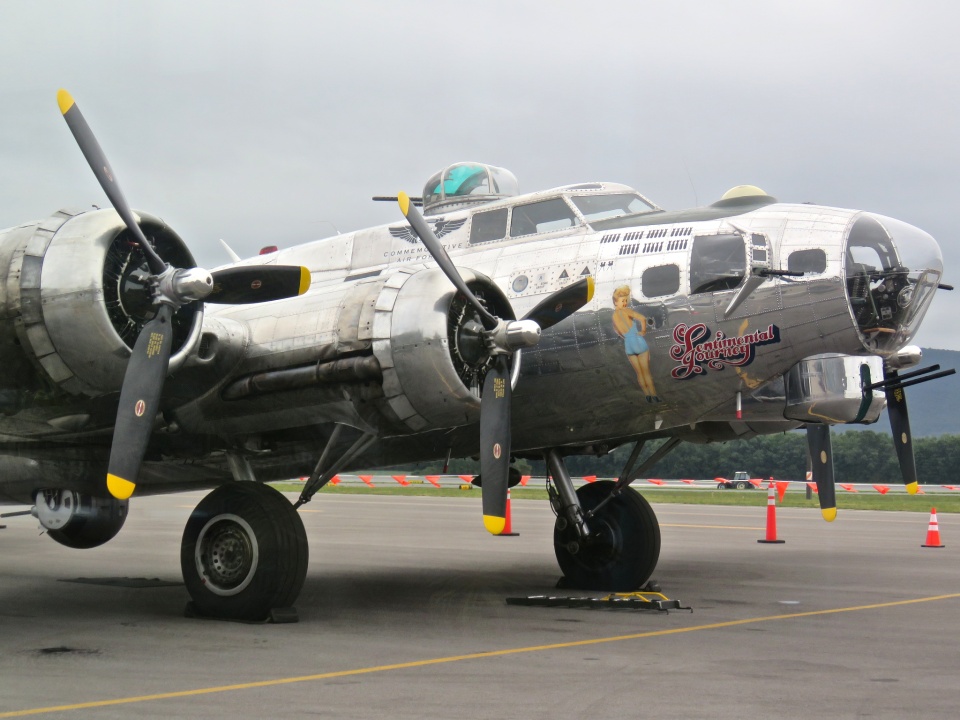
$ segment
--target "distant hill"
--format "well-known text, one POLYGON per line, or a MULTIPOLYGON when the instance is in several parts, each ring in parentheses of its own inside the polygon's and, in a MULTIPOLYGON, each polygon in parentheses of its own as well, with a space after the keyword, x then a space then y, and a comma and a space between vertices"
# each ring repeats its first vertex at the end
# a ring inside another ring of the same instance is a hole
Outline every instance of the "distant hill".
MULTIPOLYGON (((914 437, 923 437, 947 434, 960 434, 960 351, 923 348, 923 362, 916 369, 939 364, 942 370, 953 368, 958 369, 958 374, 910 387, 906 389, 911 427, 914 437)), ((834 431, 869 430, 890 434, 889 420, 884 412, 878 422, 873 425, 839 425, 833 426, 834 431)))

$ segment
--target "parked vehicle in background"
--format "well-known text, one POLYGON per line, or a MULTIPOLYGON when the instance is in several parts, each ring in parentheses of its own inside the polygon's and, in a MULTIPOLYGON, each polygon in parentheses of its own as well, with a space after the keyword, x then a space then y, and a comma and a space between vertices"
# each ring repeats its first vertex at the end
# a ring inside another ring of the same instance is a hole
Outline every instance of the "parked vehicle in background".
POLYGON ((759 487, 762 482, 762 479, 751 479, 746 471, 738 471, 734 473, 733 479, 728 479, 720 477, 715 478, 717 485, 717 489, 737 489, 739 490, 752 489, 759 487))

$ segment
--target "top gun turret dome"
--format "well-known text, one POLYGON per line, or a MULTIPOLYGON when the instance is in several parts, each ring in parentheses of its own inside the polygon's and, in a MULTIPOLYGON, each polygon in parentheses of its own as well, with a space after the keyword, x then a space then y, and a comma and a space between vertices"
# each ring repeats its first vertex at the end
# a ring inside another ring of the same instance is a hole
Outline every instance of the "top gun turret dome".
POLYGON ((432 176, 426 183, 422 194, 424 215, 431 215, 519 195, 519 187, 517 179, 509 170, 481 163, 461 162, 449 166, 432 176))

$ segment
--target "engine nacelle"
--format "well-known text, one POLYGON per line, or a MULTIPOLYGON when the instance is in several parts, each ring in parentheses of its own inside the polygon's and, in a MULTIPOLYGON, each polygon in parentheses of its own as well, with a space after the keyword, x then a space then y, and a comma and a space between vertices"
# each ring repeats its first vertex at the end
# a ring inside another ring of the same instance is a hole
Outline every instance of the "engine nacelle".
MULTIPOLYGON (((0 332, 16 332, 16 339, 29 361, 53 384, 73 395, 96 396, 119 390, 131 350, 142 327, 156 313, 146 281, 148 274, 143 252, 113 209, 83 212, 61 211, 46 220, 10 229, 0 234, 0 272, 5 272, 0 300, 4 316, 13 322, 0 332)), ((180 237, 156 217, 140 213, 140 226, 164 260, 178 267, 195 267, 193 259, 180 237)), ((183 361, 199 335, 203 312, 196 303, 183 308, 174 316, 173 369, 183 361)))
POLYGON ((41 490, 35 498, 35 510, 41 525, 47 530, 50 537, 60 544, 77 549, 88 549, 104 544, 115 536, 124 524, 128 511, 128 501, 93 496, 62 489, 41 490))
POLYGON ((805 422, 852 423, 870 424, 877 421, 886 404, 885 395, 881 390, 864 391, 864 387, 883 379, 883 359, 876 356, 855 356, 831 354, 821 354, 806 358, 792 367, 784 377, 786 394, 783 417, 805 422))
MULTIPOLYGON (((457 426, 478 422, 480 406, 479 396, 488 367, 488 357, 479 334, 481 326, 476 312, 438 268, 416 271, 402 270, 386 279, 376 300, 372 326, 372 349, 382 371, 382 386, 388 408, 409 430, 420 431, 435 428, 457 426)), ((509 302, 492 280, 468 269, 460 269, 461 274, 473 293, 499 318, 514 319, 509 302)))

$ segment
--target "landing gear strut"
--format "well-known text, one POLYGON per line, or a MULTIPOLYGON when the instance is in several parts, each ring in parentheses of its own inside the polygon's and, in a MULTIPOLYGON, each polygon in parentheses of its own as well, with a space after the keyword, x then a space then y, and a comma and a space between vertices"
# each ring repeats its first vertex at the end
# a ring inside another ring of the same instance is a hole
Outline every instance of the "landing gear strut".
POLYGON ((546 462, 556 488, 551 488, 551 502, 557 515, 554 533, 554 546, 558 563, 565 576, 567 586, 583 589, 621 592, 638 590, 651 577, 659 558, 661 539, 658 521, 648 502, 628 484, 637 473, 630 472, 639 455, 639 442, 619 480, 594 482, 575 490, 558 450, 552 449, 546 453, 546 462))
POLYGON ((602 505, 595 514, 590 515, 612 491, 615 483, 611 481, 600 481, 578 488, 576 494, 583 512, 589 517, 591 533, 581 538, 574 525, 559 515, 554 530, 554 546, 558 563, 566 578, 568 586, 583 589, 621 592, 638 590, 650 578, 658 561, 661 541, 658 521, 648 502, 632 488, 623 488, 617 496, 602 505))
POLYGON ((185 584, 193 600, 195 610, 202 615, 226 619, 256 621, 265 619, 273 610, 292 606, 305 580, 308 560, 308 544, 301 518, 289 501, 273 488, 253 482, 236 482, 218 487, 199 503, 186 524, 181 545, 181 567, 185 584))

